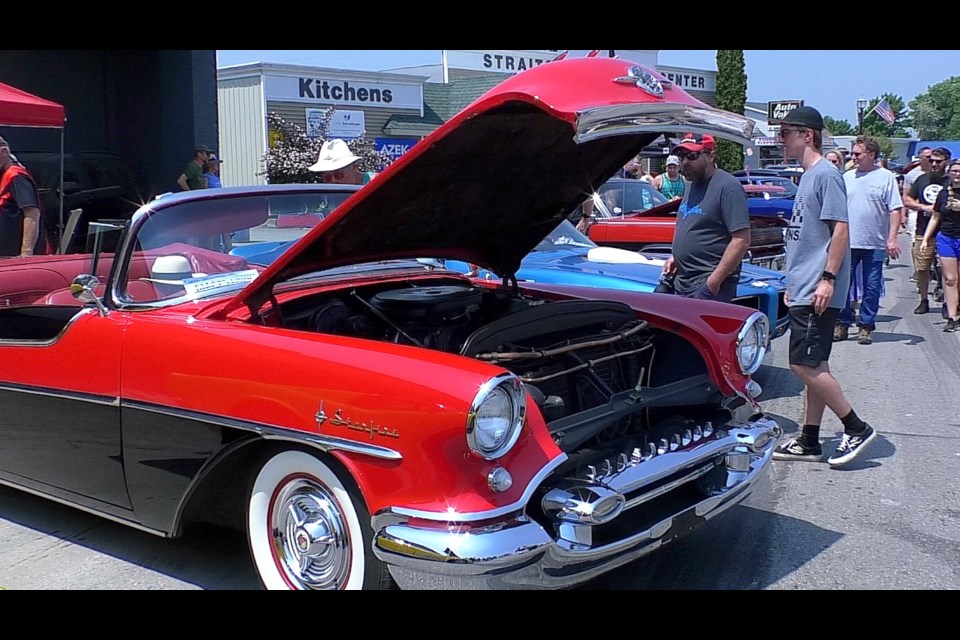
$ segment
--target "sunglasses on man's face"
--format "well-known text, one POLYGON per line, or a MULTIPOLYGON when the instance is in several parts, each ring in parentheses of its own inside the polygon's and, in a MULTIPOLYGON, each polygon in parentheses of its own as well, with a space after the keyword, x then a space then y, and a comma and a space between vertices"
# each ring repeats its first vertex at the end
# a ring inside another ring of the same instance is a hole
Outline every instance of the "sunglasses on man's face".
POLYGON ((689 151, 679 151, 675 154, 681 162, 685 160, 696 161, 705 151, 687 152, 689 151))
POLYGON ((940 159, 931 158, 930 161, 931 164, 935 164, 938 165, 944 163, 946 160, 942 158, 940 159))

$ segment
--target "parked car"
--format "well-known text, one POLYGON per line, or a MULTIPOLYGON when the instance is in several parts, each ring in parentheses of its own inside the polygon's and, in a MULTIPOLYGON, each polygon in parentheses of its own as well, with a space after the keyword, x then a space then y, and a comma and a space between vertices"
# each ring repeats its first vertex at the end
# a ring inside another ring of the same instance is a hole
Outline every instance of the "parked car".
MULTIPOLYGON (((598 288, 651 292, 657 287, 665 260, 662 254, 646 254, 610 247, 600 247, 580 232, 568 221, 564 221, 525 257, 515 275, 519 282, 565 284, 598 288)), ((771 339, 785 334, 789 321, 788 309, 784 299, 786 287, 784 273, 745 263, 742 267, 737 293, 733 303, 765 313, 772 329, 771 339)), ((485 280, 501 280, 499 275, 460 261, 445 261, 446 268, 466 273, 485 280)))
POLYGON ((573 586, 657 549, 745 499, 766 470, 781 429, 754 401, 751 375, 762 363, 769 329, 765 314, 735 305, 636 292, 517 282, 521 259, 578 206, 589 185, 601 184, 667 128, 690 127, 745 143, 753 122, 702 104, 675 86, 661 86, 651 71, 614 57, 552 61, 509 78, 463 110, 331 212, 266 269, 209 247, 227 234, 237 242, 282 241, 281 215, 323 213, 330 195, 317 185, 265 185, 168 194, 143 205, 129 221, 93 227, 94 234, 118 234, 117 252, 0 259, 0 300, 30 287, 34 300, 0 307, 0 391, 6 416, 0 446, 0 481, 162 536, 176 536, 198 520, 245 528, 256 573, 268 589, 328 589, 398 587, 544 588, 573 586), (423 255, 481 265, 505 279, 486 282, 415 260, 423 255))
POLYGON ((798 187, 790 179, 777 176, 741 176, 737 179, 742 183, 747 194, 749 208, 752 214, 772 216, 789 220, 792 215, 793 206, 798 187))
POLYGON ((65 240, 60 229, 60 181, 61 157, 59 153, 26 151, 17 151, 17 158, 30 172, 36 181, 40 197, 44 228, 54 247, 61 253, 90 250, 82 244, 87 240, 90 221, 128 219, 146 199, 138 184, 136 174, 120 156, 99 152, 65 153, 63 160, 63 219, 65 240), (71 211, 77 211, 71 219, 71 211))
MULTIPOLYGON (((593 217, 588 233, 591 240, 600 245, 654 253, 670 253, 672 245, 680 201, 668 199, 648 183, 636 180, 615 178, 603 184, 591 198, 593 217)), ((759 206, 748 198, 751 227, 751 241, 746 260, 750 263, 776 269, 782 268, 785 260, 785 231, 788 221, 770 213, 764 203, 759 206)))

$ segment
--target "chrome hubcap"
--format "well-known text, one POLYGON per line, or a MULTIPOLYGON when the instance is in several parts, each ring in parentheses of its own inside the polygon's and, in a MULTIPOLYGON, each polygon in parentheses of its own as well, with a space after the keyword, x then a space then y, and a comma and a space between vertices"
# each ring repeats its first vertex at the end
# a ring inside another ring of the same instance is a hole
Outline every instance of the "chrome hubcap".
POLYGON ((277 488, 271 510, 270 523, 277 566, 291 586, 298 589, 337 589, 342 587, 348 578, 352 556, 347 523, 336 499, 326 488, 309 479, 295 478, 277 488))

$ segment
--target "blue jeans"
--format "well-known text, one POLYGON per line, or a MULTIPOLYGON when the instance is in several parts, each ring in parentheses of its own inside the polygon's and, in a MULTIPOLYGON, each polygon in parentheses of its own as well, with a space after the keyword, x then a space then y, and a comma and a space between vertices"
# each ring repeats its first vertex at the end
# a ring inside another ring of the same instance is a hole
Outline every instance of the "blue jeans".
POLYGON ((851 280, 855 279, 858 266, 862 271, 862 287, 855 287, 852 281, 846 307, 840 312, 838 324, 849 326, 854 323, 854 316, 852 307, 853 297, 858 290, 862 292, 862 299, 859 311, 859 325, 872 331, 876 329, 875 321, 878 314, 881 294, 883 289, 883 266, 887 254, 885 249, 851 249, 851 280))

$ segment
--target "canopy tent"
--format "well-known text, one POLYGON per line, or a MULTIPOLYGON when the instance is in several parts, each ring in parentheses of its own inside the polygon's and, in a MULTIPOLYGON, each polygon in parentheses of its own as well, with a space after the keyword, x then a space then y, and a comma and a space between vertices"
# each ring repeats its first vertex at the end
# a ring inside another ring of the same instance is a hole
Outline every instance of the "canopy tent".
MULTIPOLYGON (((62 105, 36 96, 6 84, 0 82, 0 126, 46 128, 60 128, 60 154, 61 158, 60 175, 58 230, 62 232, 64 226, 63 222, 63 170, 64 148, 65 109, 62 105)), ((52 240, 57 244, 58 238, 52 240)))

